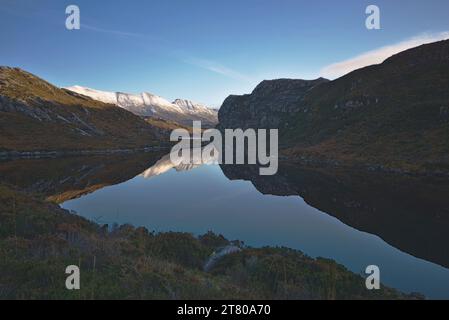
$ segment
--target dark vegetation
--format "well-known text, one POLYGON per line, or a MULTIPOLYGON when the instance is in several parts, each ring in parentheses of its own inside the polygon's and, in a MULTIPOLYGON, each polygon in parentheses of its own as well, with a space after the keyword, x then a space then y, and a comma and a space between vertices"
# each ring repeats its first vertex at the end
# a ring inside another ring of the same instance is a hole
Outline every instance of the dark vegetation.
POLYGON ((407 299, 420 297, 403 295, 395 290, 383 287, 380 291, 367 291, 364 285, 364 279, 331 260, 310 258, 298 251, 284 248, 245 248, 240 252, 225 257, 209 272, 203 272, 203 265, 215 251, 231 243, 221 236, 209 233, 199 237, 184 233, 153 233, 143 228, 136 228, 129 225, 107 227, 95 224, 62 209, 57 205, 22 192, 10 186, 2 185, 0 189, 0 299, 7 299, 257 299, 407 299), (65 268, 69 265, 79 265, 81 270, 81 291, 70 291, 65 288, 65 268))

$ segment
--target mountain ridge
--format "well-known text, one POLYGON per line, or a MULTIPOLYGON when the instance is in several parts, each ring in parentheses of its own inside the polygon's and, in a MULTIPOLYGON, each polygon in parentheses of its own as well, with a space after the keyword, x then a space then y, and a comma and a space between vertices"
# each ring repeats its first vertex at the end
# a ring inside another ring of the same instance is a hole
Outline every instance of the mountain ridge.
POLYGON ((13 151, 45 151, 100 150, 125 148, 130 149, 159 146, 161 137, 157 130, 139 117, 114 105, 103 103, 67 90, 61 89, 38 77, 19 68, 0 67, 0 151, 4 152, 13 151))
POLYGON ((207 126, 211 127, 216 125, 218 121, 217 116, 217 111, 195 102, 184 99, 177 99, 172 102, 170 102, 164 98, 148 92, 143 92, 139 94, 134 94, 122 92, 117 92, 103 91, 77 85, 76 86, 66 87, 65 89, 87 96, 93 99, 107 103, 111 103, 142 117, 152 117, 159 118, 164 120, 177 122, 183 125, 192 126, 192 121, 197 120, 201 121, 207 126))
POLYGON ((293 80, 286 81, 285 79, 271 81, 271 87, 278 88, 275 92, 269 88, 254 91, 249 95, 228 97, 219 111, 219 126, 229 128, 279 128, 281 152, 292 160, 303 160, 319 162, 327 161, 347 165, 361 164, 366 167, 405 172, 449 174, 449 39, 413 48, 386 59, 382 64, 374 65, 359 69, 333 81, 324 81, 305 92, 292 86, 293 80))

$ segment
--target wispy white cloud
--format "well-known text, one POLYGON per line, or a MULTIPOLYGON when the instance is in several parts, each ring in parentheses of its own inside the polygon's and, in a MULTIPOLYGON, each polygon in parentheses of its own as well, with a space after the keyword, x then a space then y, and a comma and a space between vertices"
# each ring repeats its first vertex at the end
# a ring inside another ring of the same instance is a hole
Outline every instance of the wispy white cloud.
POLYGON ((370 51, 364 53, 353 58, 326 66, 320 72, 321 76, 333 79, 339 77, 357 69, 371 65, 381 63, 386 59, 402 51, 425 44, 441 40, 449 39, 449 31, 430 34, 422 34, 401 42, 392 45, 386 46, 370 51))
POLYGON ((252 79, 246 75, 225 66, 216 62, 209 60, 195 58, 191 58, 184 61, 187 63, 196 66, 217 74, 230 78, 246 82, 252 82, 252 79))
POLYGON ((116 30, 100 28, 98 27, 86 24, 81 24, 81 29, 87 29, 87 30, 96 32, 109 34, 119 36, 134 37, 138 38, 142 37, 146 37, 148 36, 140 33, 128 32, 127 32, 116 30))
MULTIPOLYGON (((209 71, 230 78, 246 82, 252 82, 253 80, 249 77, 239 72, 214 61, 192 57, 187 59, 178 57, 177 58, 181 61, 209 71)), ((129 32, 122 31, 102 28, 87 24, 82 24, 80 29, 85 29, 90 31, 108 34, 115 36, 121 36, 137 38, 153 38, 147 35, 139 33, 129 32)), ((173 48, 166 43, 162 41, 160 42, 164 45, 166 50, 167 48, 167 53, 174 57, 179 55, 173 48)))

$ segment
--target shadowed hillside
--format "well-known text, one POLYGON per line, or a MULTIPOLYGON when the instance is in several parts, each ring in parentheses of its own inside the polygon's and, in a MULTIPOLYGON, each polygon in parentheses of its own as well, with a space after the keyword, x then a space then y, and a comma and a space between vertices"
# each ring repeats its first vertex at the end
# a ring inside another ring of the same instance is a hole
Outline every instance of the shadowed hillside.
POLYGON ((340 164, 359 165, 386 170, 449 174, 449 40, 421 46, 402 52, 388 59, 384 63, 357 70, 345 76, 333 81, 318 80, 314 81, 288 80, 284 79, 262 82, 251 95, 237 97, 232 95, 224 102, 219 114, 220 127, 227 128, 249 127, 264 128, 280 128, 280 144, 285 154, 294 159, 331 162, 340 164), (302 83, 308 90, 296 85, 302 83))
POLYGON ((33 75, 18 68, 0 67, 0 151, 47 151, 116 149, 125 148, 130 149, 158 145, 161 137, 159 131, 139 117, 116 106, 96 101, 84 96, 66 90, 60 89, 33 75))

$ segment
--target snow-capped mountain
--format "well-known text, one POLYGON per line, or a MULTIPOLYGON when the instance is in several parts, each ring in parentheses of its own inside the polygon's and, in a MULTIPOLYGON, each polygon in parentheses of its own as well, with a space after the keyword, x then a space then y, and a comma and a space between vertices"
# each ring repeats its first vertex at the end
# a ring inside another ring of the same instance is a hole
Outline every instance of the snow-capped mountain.
POLYGON ((102 91, 80 86, 73 86, 65 88, 66 89, 102 102, 114 104, 135 114, 144 117, 153 117, 160 118, 165 120, 174 121, 187 126, 192 126, 192 121, 201 119, 203 126, 213 126, 218 123, 217 110, 212 109, 200 104, 187 100, 177 99, 172 103, 162 97, 145 92, 140 94, 134 94, 115 92, 102 91))
POLYGON ((207 107, 201 104, 192 102, 193 101, 182 99, 177 99, 172 103, 174 104, 181 107, 181 108, 196 112, 209 112, 212 110, 207 107))

